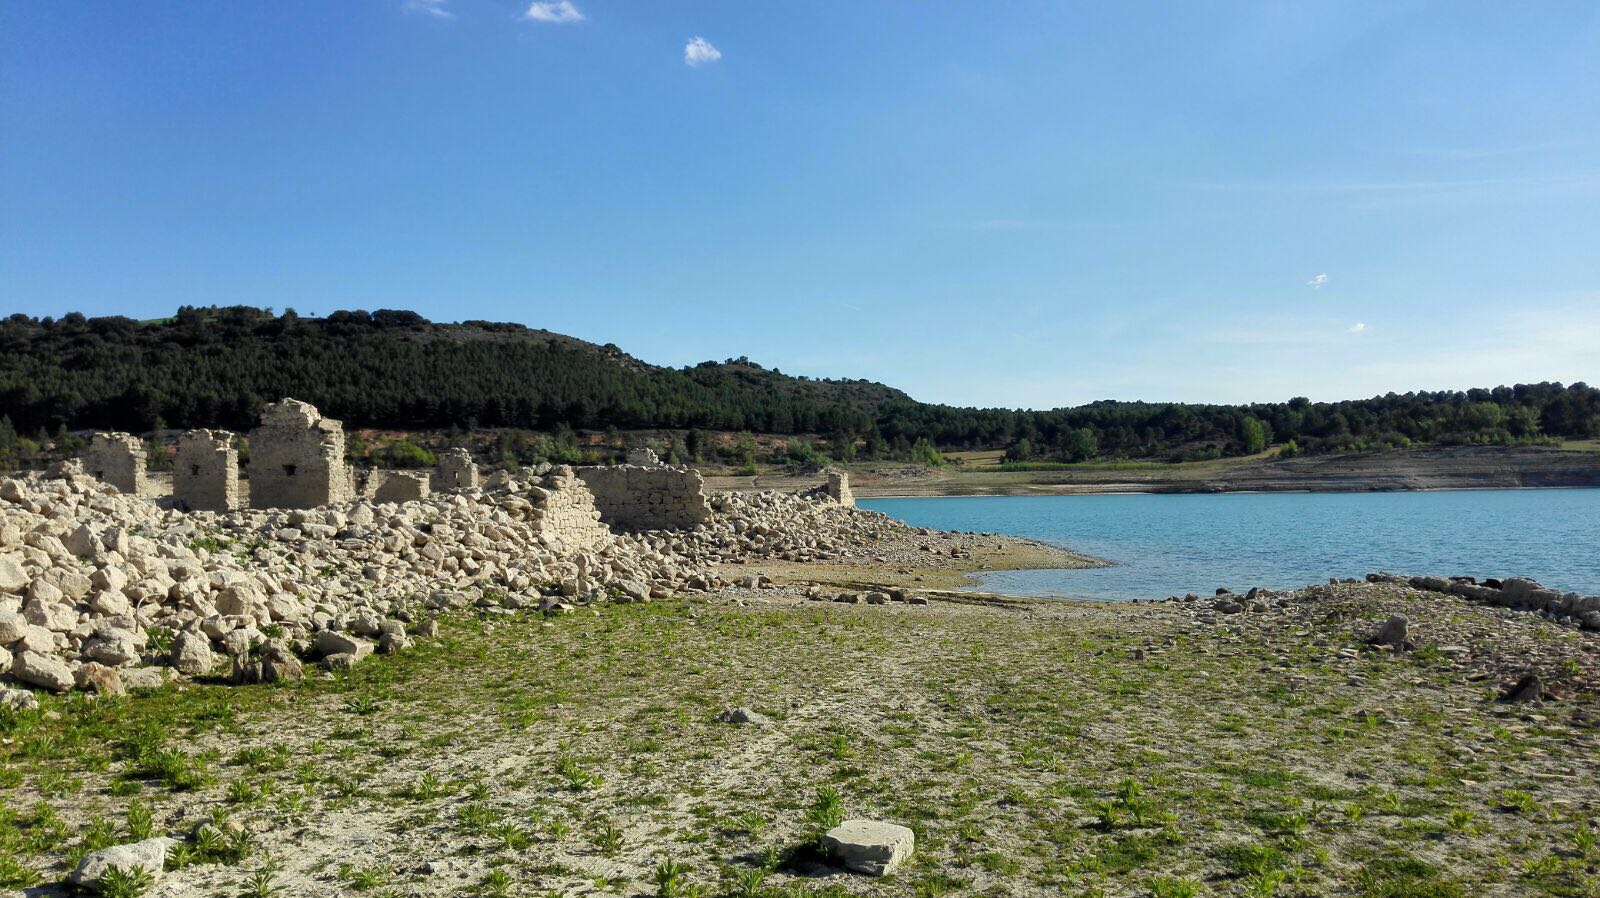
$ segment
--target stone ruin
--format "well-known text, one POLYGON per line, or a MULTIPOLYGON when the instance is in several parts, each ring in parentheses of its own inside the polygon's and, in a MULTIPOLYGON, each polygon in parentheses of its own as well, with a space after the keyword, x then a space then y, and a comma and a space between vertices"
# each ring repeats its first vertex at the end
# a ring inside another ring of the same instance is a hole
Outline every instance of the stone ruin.
POLYGON ((253 507, 303 509, 350 502, 355 498, 354 474, 345 461, 345 440, 341 422, 321 416, 314 406, 297 400, 285 399, 264 408, 260 426, 250 433, 250 502, 253 507))
POLYGON ((93 434, 83 460, 86 471, 92 476, 115 487, 125 494, 139 496, 148 494, 146 471, 147 455, 142 442, 138 437, 122 432, 98 432, 93 434))
POLYGON ((827 496, 843 506, 854 507, 855 501, 849 482, 849 476, 847 472, 828 468, 825 472, 826 478, 825 492, 827 496))
POLYGON ((497 472, 484 483, 487 488, 496 489, 525 477, 531 484, 527 489, 528 503, 527 516, 542 545, 555 551, 589 551, 610 543, 614 533, 604 524, 595 498, 584 479, 577 476, 573 468, 566 465, 541 465, 535 468, 525 469, 514 476, 507 472, 497 472))
POLYGON ((421 500, 430 495, 430 479, 428 474, 420 472, 391 471, 386 473, 381 479, 375 478, 371 495, 372 500, 379 503, 398 503, 421 500))
POLYGON ((630 465, 649 467, 660 467, 664 464, 652 448, 637 448, 628 451, 625 462, 630 465))
POLYGON ((461 448, 447 450, 439 454, 437 464, 432 476, 431 488, 435 491, 456 491, 476 488, 479 484, 479 471, 468 450, 461 448))
POLYGON ((188 431, 179 439, 174 457, 173 484, 173 497, 177 505, 190 510, 225 512, 240 508, 238 453, 234 445, 234 434, 228 431, 199 429, 188 431))
POLYGON ((592 493, 602 522, 622 530, 689 529, 711 520, 711 510, 702 474, 689 468, 672 467, 657 463, 653 466, 629 465, 579 468, 578 474, 592 493))

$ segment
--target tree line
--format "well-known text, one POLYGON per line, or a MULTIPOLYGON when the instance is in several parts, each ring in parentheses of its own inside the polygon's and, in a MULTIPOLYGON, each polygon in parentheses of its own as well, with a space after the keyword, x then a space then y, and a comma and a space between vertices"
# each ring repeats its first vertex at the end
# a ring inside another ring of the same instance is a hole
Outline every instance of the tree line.
POLYGON ((1225 405, 1101 401, 1072 409, 1030 410, 963 408, 917 402, 901 391, 866 381, 793 377, 740 358, 677 369, 647 365, 611 345, 601 346, 520 325, 477 321, 437 325, 409 311, 340 311, 318 319, 248 307, 184 307, 173 318, 149 321, 70 314, 57 319, 12 315, 0 324, 0 441, 39 440, 74 429, 109 428, 133 432, 206 426, 248 431, 264 403, 286 396, 304 399, 351 426, 400 429, 657 430, 744 432, 817 437, 820 441, 796 440, 791 454, 806 455, 803 445, 837 459, 862 456, 936 459, 940 450, 1008 448, 1011 458, 1077 461, 1106 457, 1178 460, 1252 454, 1275 444, 1292 453, 1443 444, 1503 444, 1600 437, 1600 391, 1583 384, 1544 383, 1453 392, 1418 392, 1331 403, 1289 402, 1225 405))

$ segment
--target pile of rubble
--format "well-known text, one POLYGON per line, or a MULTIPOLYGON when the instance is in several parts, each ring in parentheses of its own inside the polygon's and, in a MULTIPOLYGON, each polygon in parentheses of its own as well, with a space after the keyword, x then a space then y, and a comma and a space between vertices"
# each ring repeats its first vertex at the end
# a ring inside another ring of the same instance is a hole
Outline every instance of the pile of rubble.
POLYGON ((1600 630, 1600 596, 1588 596, 1546 587, 1529 578, 1485 579, 1481 581, 1471 576, 1440 577, 1436 576, 1406 576, 1381 572, 1367 575, 1367 581, 1403 584, 1414 588, 1460 596, 1470 601, 1533 612, 1567 626, 1591 630, 1600 630))
POLYGON ((906 529, 885 516, 848 508, 826 498, 775 494, 715 495, 711 520, 692 529, 615 534, 602 522, 589 489, 571 468, 547 466, 493 475, 477 487, 397 504, 362 499, 310 509, 244 509, 188 512, 115 489, 71 461, 49 474, 0 480, 0 647, 0 669, 23 683, 57 691, 80 687, 115 692, 126 686, 158 686, 176 672, 190 675, 225 674, 242 683, 303 677, 303 658, 334 668, 348 666, 375 652, 404 649, 414 635, 432 633, 438 612, 471 606, 561 612, 595 601, 637 601, 724 585, 707 567, 753 557, 824 558, 849 551, 848 547, 906 529))

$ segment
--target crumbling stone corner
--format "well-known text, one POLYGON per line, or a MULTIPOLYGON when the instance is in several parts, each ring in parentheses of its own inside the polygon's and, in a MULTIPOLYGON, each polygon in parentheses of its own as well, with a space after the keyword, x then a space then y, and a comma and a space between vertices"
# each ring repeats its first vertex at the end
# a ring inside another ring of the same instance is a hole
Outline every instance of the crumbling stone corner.
POLYGON ((849 482, 849 476, 847 472, 830 468, 825 471, 827 479, 825 489, 827 495, 841 505, 854 508, 855 502, 849 482))
POLYGON ((476 488, 479 484, 479 468, 473 461, 469 451, 462 448, 454 448, 440 453, 432 479, 432 490, 437 491, 456 491, 476 488))
POLYGON ((229 431, 200 429, 186 432, 179 439, 174 457, 173 482, 173 498, 179 506, 190 510, 229 511, 240 507, 238 456, 234 443, 235 435, 229 431))
POLYGON ((93 434, 83 460, 86 471, 92 476, 115 487, 125 494, 140 496, 149 494, 146 473, 147 455, 142 442, 138 437, 122 432, 98 432, 93 434))

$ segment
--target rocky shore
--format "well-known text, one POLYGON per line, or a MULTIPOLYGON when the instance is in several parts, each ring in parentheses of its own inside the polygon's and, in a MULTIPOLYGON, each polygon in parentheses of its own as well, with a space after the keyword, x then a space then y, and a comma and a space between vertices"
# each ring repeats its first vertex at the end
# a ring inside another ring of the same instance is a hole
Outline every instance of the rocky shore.
POLYGON ((118 896, 758 895, 803 898, 1003 894, 1431 896, 1579 894, 1600 884, 1600 788, 1590 769, 1600 742, 1600 636, 1591 631, 1595 600, 1524 581, 1374 575, 1287 591, 1250 590, 1119 605, 976 596, 952 589, 982 568, 1096 563, 1049 546, 985 534, 926 531, 844 505, 824 491, 709 494, 703 522, 682 529, 620 531, 605 525, 583 477, 568 468, 530 468, 402 503, 360 499, 317 509, 195 512, 120 492, 70 466, 0 482, 0 658, 9 668, 0 703, 0 887, 39 897, 83 890, 118 896))
MULTIPOLYGON (((913 529, 886 516, 841 505, 823 492, 716 494, 706 500, 708 519, 688 529, 617 532, 603 524, 587 485, 571 468, 546 466, 491 477, 483 486, 402 503, 359 500, 308 510, 182 511, 167 503, 122 493, 69 462, 52 474, 0 480, 0 647, 0 672, 25 685, 61 692, 80 687, 102 692, 158 686, 174 675, 204 676, 226 668, 234 682, 298 680, 307 662, 344 669, 372 654, 400 651, 437 628, 436 617, 452 609, 565 613, 598 603, 639 601, 705 592, 760 575, 721 573, 763 560, 825 564, 929 564, 970 559, 970 536, 913 529)), ((7 692, 5 701, 27 703, 27 698, 7 692)), ((984 545, 1004 545, 1002 538, 984 537, 984 545)))

